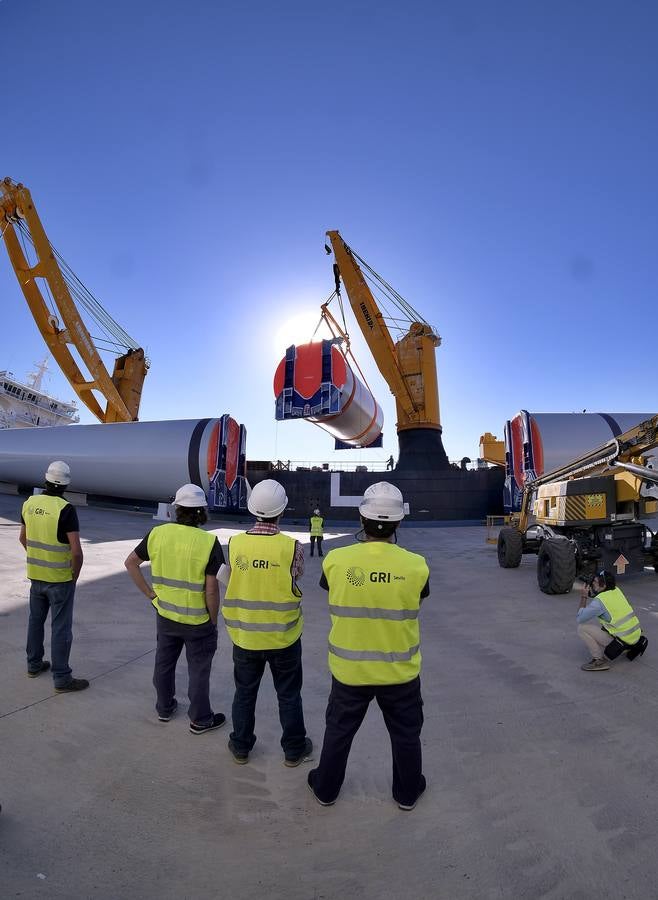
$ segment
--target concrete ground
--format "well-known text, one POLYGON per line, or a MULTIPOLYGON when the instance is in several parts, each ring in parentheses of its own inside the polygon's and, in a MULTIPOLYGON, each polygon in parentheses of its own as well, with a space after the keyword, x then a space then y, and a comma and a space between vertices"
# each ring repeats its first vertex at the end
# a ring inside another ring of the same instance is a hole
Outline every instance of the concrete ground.
MULTIPOLYGON (((497 898, 649 898, 658 893, 658 800, 656 654, 658 647, 658 581, 649 573, 624 582, 651 643, 644 657, 632 663, 620 659, 609 672, 584 673, 578 668, 588 655, 574 632, 578 594, 551 598, 538 592, 532 556, 517 570, 499 570, 494 548, 485 544, 483 527, 404 528, 400 543, 429 557, 432 593, 422 608, 425 795, 412 813, 400 812, 390 797, 390 750, 379 710, 372 707, 355 741, 342 794, 335 807, 321 809, 305 786, 308 764, 293 770, 283 767, 275 702, 269 679, 264 680, 257 712, 258 743, 247 766, 236 767, 226 747, 229 728, 197 737, 187 731, 185 665, 179 667, 180 716, 165 725, 157 722, 153 707, 154 612, 123 571, 122 561, 152 523, 139 513, 80 509, 86 559, 76 598, 73 674, 91 678, 91 689, 78 695, 55 695, 49 674, 28 680, 24 656, 27 586, 18 532, 19 498, 2 496, 0 502, 0 895, 4 898, 280 898, 299 900, 342 898, 497 898)), ((308 729, 319 751, 329 680, 326 665, 327 597, 317 586, 320 564, 308 558, 304 589, 305 709, 308 729)), ((230 713, 232 679, 229 641, 223 632, 212 675, 214 709, 230 713)), ((350 539, 344 535, 326 541, 327 547, 350 539)), ((230 531, 217 530, 224 545, 230 531)))

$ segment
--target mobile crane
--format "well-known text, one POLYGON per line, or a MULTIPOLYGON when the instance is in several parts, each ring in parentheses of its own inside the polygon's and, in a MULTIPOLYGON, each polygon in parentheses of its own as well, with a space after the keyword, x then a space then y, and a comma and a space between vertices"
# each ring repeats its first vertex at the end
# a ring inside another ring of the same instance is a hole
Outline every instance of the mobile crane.
POLYGON ((537 578, 540 589, 547 594, 569 593, 576 578, 588 580, 600 569, 615 570, 618 575, 651 567, 658 573, 658 532, 655 524, 658 513, 658 470, 651 467, 652 451, 658 447, 658 416, 654 416, 608 442, 565 465, 541 476, 525 486, 520 511, 512 519, 511 526, 500 529, 497 547, 498 561, 501 568, 517 568, 524 554, 537 554, 537 578), (654 530, 646 522, 653 517, 654 530))
POLYGON ((5 243, 13 269, 38 327, 52 354, 80 399, 101 423, 137 421, 143 384, 149 365, 143 350, 109 315, 75 275, 49 241, 28 189, 6 177, 0 184, 0 233, 5 243), (116 359, 112 375, 108 371, 74 301, 74 297, 83 305, 105 332, 113 351, 124 350, 116 359), (85 377, 69 347, 74 347, 88 371, 90 377, 85 377), (32 265, 28 260, 28 245, 32 245, 36 260, 32 265), (103 406, 94 392, 103 396, 103 406), (52 306, 48 307, 47 298, 51 298, 52 306), (41 291, 40 281, 45 289, 46 295, 41 291), (60 327, 60 315, 64 327, 60 327))
POLYGON ((326 233, 332 247, 326 247, 328 253, 334 253, 334 273, 336 294, 340 297, 342 279, 353 312, 377 366, 395 398, 400 451, 397 469, 447 469, 449 464, 442 442, 435 349, 442 342, 435 330, 343 240, 338 231, 331 230, 326 233), (393 340, 389 328, 368 281, 376 285, 397 310, 396 317, 387 317, 403 334, 397 342, 393 340))

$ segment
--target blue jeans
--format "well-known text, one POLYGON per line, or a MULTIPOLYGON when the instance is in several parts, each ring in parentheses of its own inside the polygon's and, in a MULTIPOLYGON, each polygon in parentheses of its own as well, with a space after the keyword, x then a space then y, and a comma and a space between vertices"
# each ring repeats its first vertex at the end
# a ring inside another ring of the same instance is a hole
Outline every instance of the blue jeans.
POLYGON ((255 728, 255 709, 259 687, 266 665, 269 664, 278 700, 280 722, 282 729, 281 745, 286 757, 295 758, 304 751, 306 735, 301 697, 302 679, 302 659, 301 638, 287 648, 262 650, 249 650, 233 645, 234 676, 236 688, 232 708, 233 731, 229 737, 238 751, 250 752, 256 741, 255 728))
POLYGON ((183 647, 185 647, 188 669, 188 695, 190 702, 188 713, 190 720, 199 725, 209 725, 214 719, 209 697, 209 685, 212 662, 217 648, 218 638, 217 627, 209 621, 200 625, 193 625, 174 621, 157 614, 157 645, 153 681, 157 696, 156 709, 159 715, 170 715, 175 708, 175 675, 177 663, 183 647))
POLYGON ((71 669, 69 665, 69 659, 72 642, 72 625, 75 582, 71 581, 55 583, 32 580, 29 601, 30 609, 26 650, 28 671, 36 673, 40 670, 44 654, 44 625, 50 609, 51 615, 51 641, 52 671, 55 687, 63 687, 71 681, 71 669))

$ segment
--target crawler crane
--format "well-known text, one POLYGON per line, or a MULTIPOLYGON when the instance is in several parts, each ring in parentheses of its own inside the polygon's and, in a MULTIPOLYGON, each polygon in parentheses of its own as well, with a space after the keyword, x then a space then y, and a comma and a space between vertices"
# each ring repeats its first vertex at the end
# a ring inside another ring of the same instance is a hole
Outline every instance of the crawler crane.
POLYGON ((523 554, 537 554, 537 578, 540 589, 547 594, 569 593, 576 578, 588 579, 600 569, 611 569, 619 575, 652 567, 658 573, 658 536, 656 523, 658 515, 658 469, 652 468, 654 451, 658 448, 658 416, 654 416, 596 449, 526 485, 523 495, 520 513, 515 515, 511 526, 500 530, 497 549, 499 566, 513 569, 520 565, 523 554))
POLYGON ((142 349, 110 316, 71 270, 49 241, 28 189, 6 177, 0 184, 0 233, 5 243, 12 266, 36 323, 53 356, 80 399, 101 423, 137 421, 143 384, 149 364, 142 349), (112 352, 120 351, 110 375, 82 318, 75 300, 87 310, 107 336, 102 342, 111 344, 112 352), (89 374, 83 374, 70 348, 75 348, 89 374), (28 261, 30 245, 36 258, 34 264, 28 261))

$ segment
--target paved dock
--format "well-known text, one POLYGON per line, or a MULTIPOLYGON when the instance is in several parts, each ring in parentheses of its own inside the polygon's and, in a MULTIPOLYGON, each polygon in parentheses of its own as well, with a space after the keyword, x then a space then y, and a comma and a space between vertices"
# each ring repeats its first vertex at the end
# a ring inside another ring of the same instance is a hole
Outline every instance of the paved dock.
MULTIPOLYGON (((274 693, 266 674, 257 708, 257 743, 247 766, 236 766, 226 747, 229 727, 198 737, 187 731, 185 665, 178 666, 179 717, 165 725, 156 721, 152 683, 156 613, 127 577, 122 561, 152 524, 146 514, 84 508, 80 512, 85 564, 76 597, 72 659, 74 675, 91 679, 90 689, 78 695, 55 695, 49 674, 28 680, 24 653, 28 586, 18 534, 20 498, 0 495, 0 897, 119 900, 229 897, 238 900, 331 900, 335 898, 519 900, 581 900, 658 897, 658 579, 650 572, 623 582, 650 642, 646 655, 633 663, 620 659, 609 672, 584 673, 578 668, 588 655, 574 632, 578 593, 557 597, 544 596, 535 585, 535 557, 526 557, 518 570, 500 570, 482 527, 403 528, 400 543, 427 556, 431 570, 431 594, 421 612, 425 717, 423 744, 428 790, 412 813, 400 812, 390 797, 390 748, 379 710, 372 707, 354 743, 344 787, 336 806, 321 809, 305 786, 309 763, 292 770, 283 766, 274 693)), ((308 558, 304 578, 304 703, 308 730, 319 752, 329 680, 326 662, 327 596, 318 586, 320 560, 308 558)), ((220 628, 220 646, 213 669, 211 694, 215 710, 229 714, 232 691, 230 641, 220 628)), ((328 548, 351 540, 345 529, 325 542, 328 548)), ((224 546, 231 530, 215 529, 224 546)))

